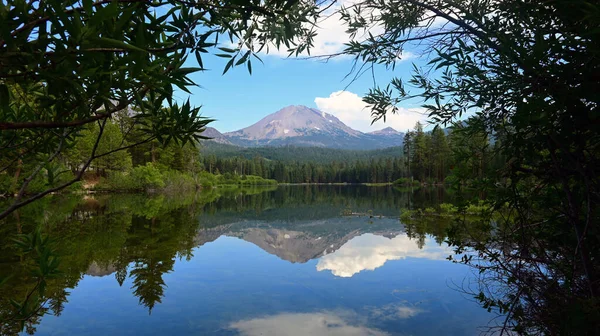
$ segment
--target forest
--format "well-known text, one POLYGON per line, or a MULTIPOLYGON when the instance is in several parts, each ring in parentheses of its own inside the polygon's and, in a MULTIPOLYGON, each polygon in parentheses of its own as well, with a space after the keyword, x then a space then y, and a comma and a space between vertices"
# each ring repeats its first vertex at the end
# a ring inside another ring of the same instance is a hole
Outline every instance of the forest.
POLYGON ((431 131, 424 131, 422 123, 417 123, 414 129, 407 133, 403 147, 368 151, 349 151, 309 147, 275 148, 253 148, 234 151, 229 147, 223 152, 219 151, 223 146, 207 145, 210 154, 206 155, 202 149, 200 162, 204 170, 213 173, 227 173, 243 175, 256 175, 268 179, 273 179, 281 183, 381 183, 418 184, 423 183, 431 185, 444 184, 448 178, 453 179, 469 176, 482 176, 498 167, 501 162, 501 156, 494 153, 494 145, 484 133, 473 134, 465 131, 467 123, 457 124, 447 129, 436 127, 431 131))

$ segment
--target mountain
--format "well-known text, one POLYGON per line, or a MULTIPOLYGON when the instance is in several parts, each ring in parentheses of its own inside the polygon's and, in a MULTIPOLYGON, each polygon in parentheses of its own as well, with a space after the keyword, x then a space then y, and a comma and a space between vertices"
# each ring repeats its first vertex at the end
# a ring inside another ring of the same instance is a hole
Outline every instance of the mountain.
POLYGON ((289 106, 265 117, 256 123, 240 130, 223 134, 228 141, 235 145, 245 147, 280 146, 321 147, 343 149, 358 149, 363 150, 401 146, 403 134, 390 129, 396 133, 392 135, 385 132, 381 134, 375 133, 364 133, 350 128, 333 115, 305 106, 289 106))
POLYGON ((381 130, 375 131, 368 133, 369 134, 373 135, 390 136, 396 136, 404 134, 402 133, 397 131, 391 127, 387 127, 381 130))
POLYGON ((388 144, 397 144, 399 145, 403 143, 404 137, 404 133, 398 131, 390 127, 389 127, 384 128, 384 129, 368 133, 369 135, 374 136, 388 144))
POLYGON ((207 127, 203 133, 202 132, 202 136, 205 136, 211 138, 210 141, 211 141, 222 144, 228 145, 232 145, 232 143, 227 139, 228 138, 216 129, 212 127, 207 127))

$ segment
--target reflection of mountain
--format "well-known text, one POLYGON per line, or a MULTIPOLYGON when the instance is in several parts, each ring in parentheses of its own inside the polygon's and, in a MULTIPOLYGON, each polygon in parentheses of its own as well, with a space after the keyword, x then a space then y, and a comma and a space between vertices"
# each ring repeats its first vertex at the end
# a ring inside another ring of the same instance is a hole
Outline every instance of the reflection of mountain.
POLYGON ((369 218, 334 218, 326 220, 302 221, 298 222, 266 221, 240 221, 207 229, 203 229, 199 231, 194 241, 199 245, 214 241, 222 235, 238 238, 254 244, 269 253, 275 255, 284 260, 294 263, 304 263, 331 253, 337 250, 353 238, 369 232, 382 236, 392 237, 402 232, 402 228, 396 219, 375 219, 369 224, 369 218))
MULTIPOLYGON (((425 248, 419 248, 418 243, 402 233, 402 228, 398 225, 382 229, 383 223, 376 224, 373 231, 371 226, 356 228, 351 225, 336 225, 335 221, 319 221, 311 223, 306 223, 292 230, 269 227, 268 223, 242 221, 207 229, 201 229, 194 239, 194 243, 199 246, 212 242, 222 236, 235 237, 254 244, 266 252, 293 263, 305 263, 313 259, 319 259, 317 266, 318 271, 330 270, 333 275, 341 277, 350 277, 364 270, 373 270, 382 266, 388 261, 403 259, 408 257, 432 259, 444 259, 453 252, 448 248, 437 245, 433 240, 427 243, 425 248), (319 234, 310 231, 310 226, 329 227, 330 231, 319 234)), ((113 264, 103 265, 92 262, 87 270, 86 274, 93 276, 104 276, 112 274, 117 270, 113 264)))
POLYGON ((295 263, 303 263, 316 258, 320 257, 330 251, 336 250, 351 237, 354 236, 352 232, 340 239, 333 239, 333 237, 316 237, 308 233, 297 231, 288 231, 277 229, 249 229, 239 237, 256 245, 268 253, 276 255, 282 259, 295 263))
POLYGON ((117 270, 113 263, 112 262, 106 265, 100 265, 96 262, 94 261, 89 265, 88 269, 85 273, 85 274, 93 276, 100 277, 112 274, 113 273, 117 270))
MULTIPOLYGON (((354 238, 369 233, 379 238, 384 245, 391 246, 398 242, 394 238, 404 231, 398 219, 399 209, 409 207, 413 204, 437 203, 445 195, 424 191, 420 193, 403 193, 391 188, 344 187, 328 186, 279 188, 273 192, 247 197, 241 196, 234 199, 222 199, 207 207, 208 211, 200 215, 198 219, 202 226, 194 239, 194 244, 201 245, 213 241, 222 235, 236 237, 252 243, 263 250, 284 260, 296 263, 303 263, 332 253, 354 238), (340 216, 348 211, 355 213, 372 213, 374 218, 340 216)), ((386 260, 398 259, 395 255, 386 260)), ((419 249, 414 242, 412 248, 419 249)))

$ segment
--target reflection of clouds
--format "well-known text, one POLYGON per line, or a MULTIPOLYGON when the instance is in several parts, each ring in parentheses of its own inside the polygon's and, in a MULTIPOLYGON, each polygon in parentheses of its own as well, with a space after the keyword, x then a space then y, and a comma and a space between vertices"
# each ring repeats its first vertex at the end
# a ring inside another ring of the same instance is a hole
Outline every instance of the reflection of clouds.
POLYGON ((370 314, 372 318, 382 320, 387 320, 406 319, 411 318, 421 313, 426 312, 423 309, 406 305, 396 304, 389 304, 381 307, 372 308, 370 314))
POLYGON ((345 244, 338 250, 331 254, 324 256, 317 262, 317 271, 330 270, 335 276, 344 277, 350 277, 364 270, 373 270, 384 265, 386 261, 402 259, 409 257, 432 259, 438 260, 445 259, 448 255, 452 254, 452 250, 447 247, 438 246, 432 239, 428 239, 423 249, 418 248, 416 241, 410 239, 405 235, 400 235, 391 239, 371 234, 364 234, 351 240, 345 244))
POLYGON ((420 309, 411 307, 397 307, 396 316, 399 318, 404 319, 413 317, 422 312, 420 309))
POLYGON ((276 315, 235 322, 230 325, 230 328, 239 331, 241 335, 252 336, 304 336, 308 335, 315 336, 327 335, 340 336, 344 335, 353 336, 384 336, 389 334, 385 332, 363 326, 349 324, 348 320, 339 315, 332 312, 317 312, 313 313, 284 313, 276 315))

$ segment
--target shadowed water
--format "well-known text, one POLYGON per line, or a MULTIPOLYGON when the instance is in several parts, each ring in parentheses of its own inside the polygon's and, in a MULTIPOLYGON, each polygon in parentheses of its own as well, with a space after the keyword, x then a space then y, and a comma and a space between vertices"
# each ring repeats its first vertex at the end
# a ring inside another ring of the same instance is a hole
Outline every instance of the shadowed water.
MULTIPOLYGON (((409 236, 398 218, 401 208, 431 206, 452 198, 440 189, 409 191, 383 187, 356 187, 294 186, 274 190, 218 191, 177 197, 130 195, 98 195, 83 197, 56 197, 33 204, 0 226, 0 277, 12 276, 0 290, 0 316, 10 310, 9 299, 22 299, 35 283, 27 266, 32 261, 19 257, 9 239, 15 234, 29 232, 37 225, 56 240, 63 275, 49 281, 44 315, 27 323, 27 332, 43 335, 139 335, 143 334, 292 335, 476 335, 492 316, 454 288, 469 282, 472 270, 445 260, 453 252, 443 242, 443 229, 431 235, 409 236)), ((5 333, 18 328, 12 321, 4 321, 5 333)))

